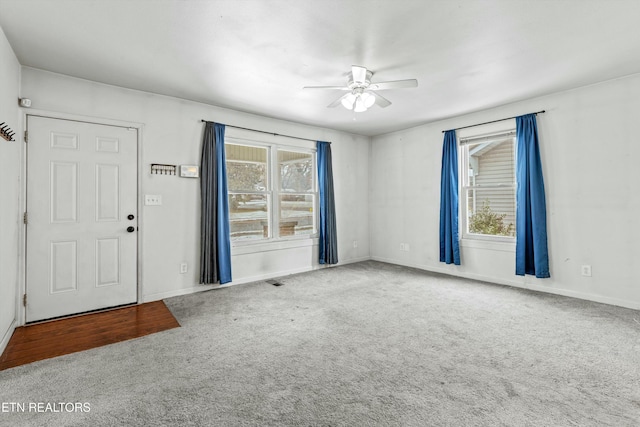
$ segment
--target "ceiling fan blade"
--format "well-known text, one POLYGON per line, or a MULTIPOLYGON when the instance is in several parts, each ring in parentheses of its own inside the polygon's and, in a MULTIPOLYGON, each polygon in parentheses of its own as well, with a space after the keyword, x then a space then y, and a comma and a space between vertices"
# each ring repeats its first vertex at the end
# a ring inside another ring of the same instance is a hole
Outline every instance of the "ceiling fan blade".
POLYGON ((302 88, 305 89, 319 89, 338 90, 344 90, 342 91, 351 90, 347 87, 343 86, 306 86, 302 88))
POLYGON ((392 104, 391 103, 391 102, 378 93, 373 91, 371 91, 375 96, 375 103, 379 106, 383 108, 385 108, 392 104))
POLYGON ((352 72, 353 82, 361 84, 365 83, 367 74, 367 69, 364 67, 353 65, 352 68, 352 72))
POLYGON ((419 82, 415 79, 406 79, 408 80, 389 81, 385 82, 373 83, 369 85, 369 88, 373 90, 380 90, 393 89, 404 88, 417 87, 419 82))
POLYGON ((343 99, 349 95, 349 93, 342 95, 335 100, 326 107, 329 108, 334 108, 339 105, 341 104, 342 99, 343 99))

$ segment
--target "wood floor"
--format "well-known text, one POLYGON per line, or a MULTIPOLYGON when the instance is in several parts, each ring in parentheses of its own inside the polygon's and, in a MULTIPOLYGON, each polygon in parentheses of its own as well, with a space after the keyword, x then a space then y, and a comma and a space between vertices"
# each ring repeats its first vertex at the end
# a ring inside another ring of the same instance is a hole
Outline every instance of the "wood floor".
POLYGON ((157 301, 139 305, 84 315, 16 328, 13 335, 0 359, 0 370, 6 369, 41 360, 110 344, 150 334, 181 326, 162 301, 157 301))

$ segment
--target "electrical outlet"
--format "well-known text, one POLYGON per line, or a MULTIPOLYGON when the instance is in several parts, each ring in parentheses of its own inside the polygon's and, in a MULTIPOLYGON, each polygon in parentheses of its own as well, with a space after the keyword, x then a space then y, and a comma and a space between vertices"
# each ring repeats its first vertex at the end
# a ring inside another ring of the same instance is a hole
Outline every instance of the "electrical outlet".
POLYGON ((353 242, 353 248, 357 248, 358 246, 358 242, 359 241, 355 240, 353 242))
POLYGON ((592 275, 592 272, 591 265, 582 265, 581 268, 581 272, 582 276, 589 277, 593 276, 592 275))
POLYGON ((157 206, 162 205, 162 196, 160 195, 145 195, 145 205, 150 206, 155 205, 157 206))
POLYGON ((188 264, 185 262, 180 264, 180 273, 183 274, 187 273, 188 269, 188 264))

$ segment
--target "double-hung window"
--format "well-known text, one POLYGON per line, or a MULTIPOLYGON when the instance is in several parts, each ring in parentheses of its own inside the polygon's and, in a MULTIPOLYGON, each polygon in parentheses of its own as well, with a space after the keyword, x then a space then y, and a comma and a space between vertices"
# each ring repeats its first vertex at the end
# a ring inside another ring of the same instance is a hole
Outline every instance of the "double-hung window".
POLYGON ((513 241, 515 234, 515 218, 516 208, 515 193, 516 189, 515 176, 515 129, 497 133, 473 136, 460 138, 460 154, 461 195, 460 199, 462 238, 513 241))
POLYGON ((231 241, 261 241, 315 235, 317 231, 317 194, 315 150, 269 143, 253 143, 231 140, 225 144, 230 220, 231 241))

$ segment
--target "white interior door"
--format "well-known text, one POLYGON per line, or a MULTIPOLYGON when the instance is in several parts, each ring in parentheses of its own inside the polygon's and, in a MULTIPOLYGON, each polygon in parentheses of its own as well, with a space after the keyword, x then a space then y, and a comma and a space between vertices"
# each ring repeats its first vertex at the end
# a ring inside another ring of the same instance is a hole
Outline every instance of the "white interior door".
POLYGON ((27 294, 26 321, 29 322, 137 302, 137 132, 128 128, 33 116, 28 116, 27 173, 26 290, 27 294))

